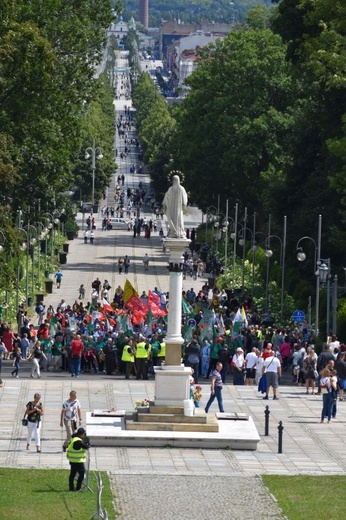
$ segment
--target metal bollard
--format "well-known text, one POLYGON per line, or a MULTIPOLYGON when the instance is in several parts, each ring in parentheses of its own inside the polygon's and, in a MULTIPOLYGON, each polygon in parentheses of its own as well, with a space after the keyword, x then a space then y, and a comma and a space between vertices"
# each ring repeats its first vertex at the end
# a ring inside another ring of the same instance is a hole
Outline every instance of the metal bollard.
POLYGON ((278 453, 283 453, 282 448, 283 432, 284 428, 282 424, 282 421, 279 422, 278 431, 278 453))
POLYGON ((265 431, 264 435, 267 436, 269 436, 269 418, 270 412, 268 404, 265 408, 264 415, 265 413, 265 431))

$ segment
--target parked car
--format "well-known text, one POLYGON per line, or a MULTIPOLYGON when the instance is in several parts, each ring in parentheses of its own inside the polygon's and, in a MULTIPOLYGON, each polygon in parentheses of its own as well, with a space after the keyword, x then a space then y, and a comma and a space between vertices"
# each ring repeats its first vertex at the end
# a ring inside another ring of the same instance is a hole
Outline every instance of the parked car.
POLYGON ((127 230, 128 226, 128 221, 123 218, 117 217, 113 217, 109 219, 110 221, 110 229, 122 229, 127 230))

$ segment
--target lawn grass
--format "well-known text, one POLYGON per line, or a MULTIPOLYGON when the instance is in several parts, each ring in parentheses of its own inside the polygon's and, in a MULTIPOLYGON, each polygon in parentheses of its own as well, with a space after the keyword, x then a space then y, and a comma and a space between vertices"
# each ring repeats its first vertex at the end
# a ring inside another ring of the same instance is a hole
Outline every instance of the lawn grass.
POLYGON ((280 507, 289 520, 300 520, 312 518, 327 519, 344 518, 346 503, 345 495, 346 483, 346 476, 305 476, 307 475, 289 476, 263 475, 263 481, 277 500, 280 507))
MULTIPOLYGON (((96 474, 90 472, 89 479, 89 484, 94 493, 87 490, 80 492, 68 492, 68 470, 45 470, 0 468, 0 487, 1 491, 0 506, 0 519, 17 520, 84 520, 89 518, 96 512, 97 486, 96 474)), ((101 472, 103 482, 102 503, 102 508, 106 508, 110 520, 115 518, 109 481, 106 472, 101 472)))

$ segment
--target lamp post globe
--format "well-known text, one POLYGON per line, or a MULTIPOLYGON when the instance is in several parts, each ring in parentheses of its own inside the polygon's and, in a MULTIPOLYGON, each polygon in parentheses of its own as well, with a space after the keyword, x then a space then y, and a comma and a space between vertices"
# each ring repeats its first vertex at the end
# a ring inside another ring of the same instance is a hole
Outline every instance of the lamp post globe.
POLYGON ((306 255, 303 251, 299 251, 297 254, 297 257, 298 261, 302 262, 306 260, 306 255))
POLYGON ((273 255, 273 251, 270 249, 266 249, 265 251, 265 255, 267 258, 271 258, 273 255))

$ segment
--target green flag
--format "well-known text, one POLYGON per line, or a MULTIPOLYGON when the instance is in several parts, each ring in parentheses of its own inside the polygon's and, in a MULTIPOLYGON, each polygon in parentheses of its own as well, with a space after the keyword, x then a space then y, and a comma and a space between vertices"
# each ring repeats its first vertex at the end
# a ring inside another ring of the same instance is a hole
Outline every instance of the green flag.
POLYGON ((187 315, 194 314, 194 311, 191 305, 183 298, 182 299, 182 313, 187 315))
POLYGON ((151 310, 150 307, 146 317, 146 324, 149 325, 153 322, 152 321, 153 315, 151 310))

